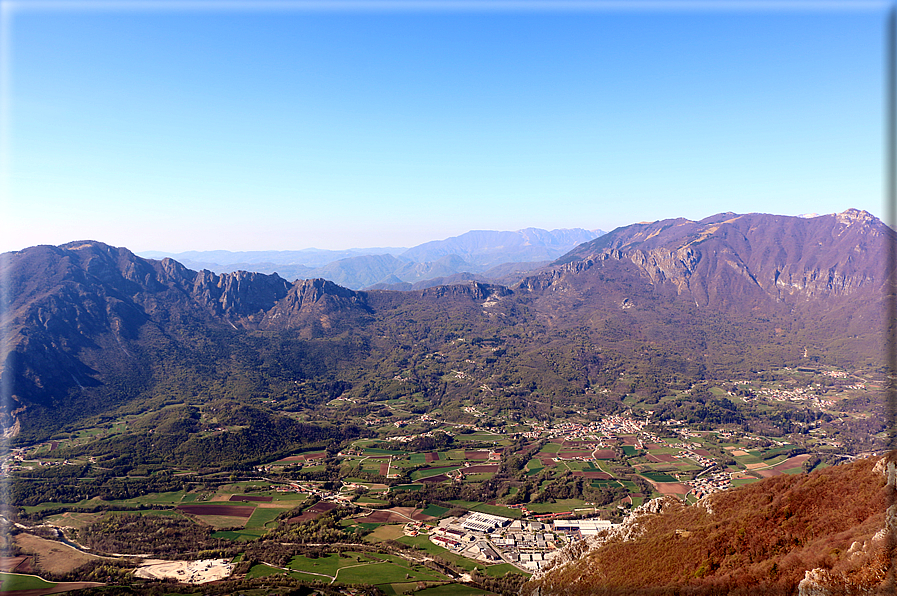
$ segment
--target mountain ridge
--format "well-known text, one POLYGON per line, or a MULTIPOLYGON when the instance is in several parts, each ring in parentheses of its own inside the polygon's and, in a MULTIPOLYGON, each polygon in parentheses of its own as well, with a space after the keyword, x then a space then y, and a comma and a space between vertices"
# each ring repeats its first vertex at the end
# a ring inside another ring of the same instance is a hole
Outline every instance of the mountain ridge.
MULTIPOLYGON (((0 426, 43 433, 60 425, 141 399, 161 399, 185 392, 190 399, 216 398, 236 378, 254 395, 270 392, 269 383, 282 389, 301 379, 342 383, 353 392, 377 385, 376 371, 423 359, 433 352, 459 349, 457 337, 493 337, 503 357, 490 358, 481 374, 508 393, 528 385, 552 399, 568 400, 595 386, 626 392, 609 371, 631 371, 641 380, 630 387, 639 392, 661 391, 666 383, 697 379, 711 371, 744 372, 757 367, 819 361, 848 366, 876 366, 881 360, 885 277, 883 253, 895 233, 873 217, 855 210, 811 219, 782 216, 719 214, 696 223, 681 219, 626 226, 581 246, 509 287, 474 279, 455 285, 413 288, 409 291, 353 290, 323 279, 289 282, 274 273, 192 271, 173 259, 147 260, 126 250, 91 241, 35 247, 4 255, 1 263, 12 303, 3 314, 7 332, 0 378, 14 387, 12 403, 1 406, 0 426), (639 364, 648 348, 664 353, 661 366, 639 364), (581 337, 588 349, 576 352, 569 344, 570 335, 581 337)), ((468 390, 464 384, 447 386, 442 375, 417 375, 415 388, 436 401, 468 390)))

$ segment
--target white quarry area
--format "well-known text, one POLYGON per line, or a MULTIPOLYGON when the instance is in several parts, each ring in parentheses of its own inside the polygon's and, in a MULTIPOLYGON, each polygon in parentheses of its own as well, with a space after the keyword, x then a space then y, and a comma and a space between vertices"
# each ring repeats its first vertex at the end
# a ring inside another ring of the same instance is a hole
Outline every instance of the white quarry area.
POLYGON ((229 577, 235 566, 226 559, 206 559, 208 560, 184 561, 153 561, 140 567, 134 572, 135 576, 147 579, 174 579, 182 583, 195 584, 200 584, 223 579, 229 577))

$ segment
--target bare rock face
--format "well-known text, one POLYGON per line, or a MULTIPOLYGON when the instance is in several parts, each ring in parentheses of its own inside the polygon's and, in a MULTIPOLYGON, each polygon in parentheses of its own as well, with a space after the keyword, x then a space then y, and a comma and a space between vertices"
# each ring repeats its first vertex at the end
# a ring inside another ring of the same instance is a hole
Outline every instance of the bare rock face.
POLYGON ((212 312, 233 322, 262 311, 267 311, 288 294, 290 284, 275 274, 271 275, 242 271, 217 275, 206 269, 195 274, 191 291, 196 300, 207 307, 212 312))
POLYGON ((895 233, 868 212, 851 209, 841 213, 811 218, 750 214, 721 214, 696 222, 680 218, 624 227, 583 245, 557 261, 558 265, 589 261, 596 263, 619 260, 631 262, 655 287, 668 286, 680 295, 689 295, 702 305, 732 304, 747 299, 794 303, 809 299, 850 296, 880 289, 885 280, 882 257, 888 242, 894 240, 895 233))
POLYGON ((829 572, 823 569, 807 570, 805 577, 798 585, 798 596, 831 596, 831 591, 825 586, 832 582, 829 572))
POLYGON ((885 478, 888 486, 897 487, 897 463, 891 461, 886 457, 879 460, 873 469, 874 473, 882 474, 885 478))

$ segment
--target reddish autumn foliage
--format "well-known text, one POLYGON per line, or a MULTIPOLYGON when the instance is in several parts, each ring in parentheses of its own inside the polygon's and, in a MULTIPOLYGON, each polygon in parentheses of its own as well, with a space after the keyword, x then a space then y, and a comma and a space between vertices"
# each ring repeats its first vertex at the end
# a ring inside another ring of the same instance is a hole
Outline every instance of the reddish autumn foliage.
POLYGON ((629 540, 614 537, 602 545, 573 557, 574 562, 550 571, 543 577, 533 581, 523 593, 541 589, 541 595, 618 594, 795 594, 807 570, 820 569, 823 576, 857 587, 878 589, 888 566, 884 539, 872 537, 885 527, 885 512, 894 502, 894 486, 887 486, 880 470, 872 471, 877 459, 868 459, 803 475, 781 476, 711 496, 707 506, 687 506, 671 499, 665 513, 644 515, 629 540))

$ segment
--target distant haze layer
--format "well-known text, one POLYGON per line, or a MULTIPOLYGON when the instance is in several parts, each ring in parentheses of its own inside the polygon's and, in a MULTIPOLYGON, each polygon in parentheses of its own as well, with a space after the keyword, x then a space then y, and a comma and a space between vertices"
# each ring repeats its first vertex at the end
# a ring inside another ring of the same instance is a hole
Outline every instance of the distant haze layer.
POLYGON ((159 251, 143 251, 140 256, 157 259, 170 257, 193 269, 207 269, 220 274, 240 270, 277 274, 287 279, 322 278, 353 289, 376 287, 395 289, 410 289, 463 279, 505 281, 507 276, 534 268, 562 256, 580 244, 590 241, 604 234, 602 230, 571 229, 543 230, 535 227, 514 231, 477 230, 443 240, 432 241, 410 248, 354 248, 343 250, 306 249, 287 251, 255 251, 233 252, 223 250, 174 253, 159 251))

